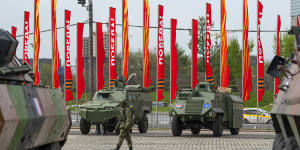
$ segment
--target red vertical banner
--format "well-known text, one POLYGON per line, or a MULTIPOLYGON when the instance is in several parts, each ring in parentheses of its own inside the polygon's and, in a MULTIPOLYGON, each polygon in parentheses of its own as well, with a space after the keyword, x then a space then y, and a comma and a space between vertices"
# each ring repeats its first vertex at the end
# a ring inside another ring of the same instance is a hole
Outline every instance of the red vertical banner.
POLYGON ((227 39, 226 22, 226 16, 227 18, 226 9, 226 2, 225 0, 221 0, 221 62, 221 87, 226 87, 226 89, 229 85, 229 73, 228 58, 228 54, 227 39))
POLYGON ((83 75, 84 64, 83 55, 83 34, 84 24, 82 23, 78 23, 77 26, 77 99, 81 99, 81 97, 84 91, 85 87, 85 83, 83 75))
POLYGON ((158 43, 157 60, 157 100, 160 101, 164 98, 163 94, 165 77, 165 61, 164 54, 165 56, 164 47, 164 40, 163 33, 164 27, 163 29, 164 24, 163 15, 163 6, 161 5, 159 5, 158 10, 158 43))
POLYGON ((192 21, 192 88, 196 88, 194 87, 196 86, 198 82, 197 75, 198 71, 197 67, 197 63, 198 47, 198 21, 194 19, 192 21))
POLYGON ((149 62, 150 64, 149 57, 149 31, 150 15, 149 0, 144 0, 144 38, 143 42, 144 50, 144 87, 148 88, 149 87, 150 87, 151 80, 150 75, 149 62))
POLYGON ((97 83, 98 91, 102 89, 103 89, 104 85, 103 67, 104 66, 105 54, 104 48, 103 35, 102 23, 98 23, 96 24, 97 36, 97 83))
POLYGON ((258 75, 257 81, 257 85, 258 101, 261 102, 264 94, 264 62, 263 49, 262 45, 260 32, 261 30, 261 22, 263 10, 263 6, 261 2, 258 0, 258 18, 257 33, 258 43, 257 47, 258 45, 257 57, 258 55, 257 64, 257 77, 258 75))
POLYGON ((123 75, 127 80, 128 78, 128 66, 129 50, 129 44, 128 33, 129 35, 128 28, 128 13, 127 0, 123 0, 123 39, 122 37, 123 41, 123 58, 122 56, 123 60, 123 75))
POLYGON ((35 0, 34 5, 35 18, 34 21, 34 85, 37 86, 39 85, 39 59, 40 43, 40 37, 39 20, 39 6, 40 0, 35 0))
POLYGON ((300 26, 299 17, 300 16, 297 16, 296 25, 299 26, 300 26))
POLYGON ((209 82, 211 84, 215 84, 214 82, 212 69, 210 64, 211 50, 211 28, 212 28, 211 5, 212 4, 208 3, 206 5, 206 30, 205 47, 205 68, 206 78, 206 82, 209 82))
POLYGON ((22 38, 24 38, 23 42, 24 40, 23 45, 23 64, 25 61, 28 65, 29 63, 30 65, 28 55, 29 47, 29 22, 30 12, 25 11, 24 14, 24 37, 22 38))
POLYGON ((52 51, 53 55, 52 64, 52 70, 53 76, 52 74, 53 80, 52 78, 53 83, 53 87, 55 88, 59 88, 60 84, 60 81, 58 73, 60 61, 59 51, 58 47, 57 36, 57 27, 56 14, 57 0, 52 0, 52 51))
POLYGON ((116 24, 115 17, 116 9, 111 7, 110 8, 110 18, 109 22, 110 28, 109 27, 110 33, 110 61, 109 59, 110 67, 110 88, 113 88, 117 78, 116 65, 116 51, 115 47, 116 37, 116 24))
POLYGON ((176 98, 176 94, 178 90, 177 83, 178 68, 177 57, 176 40, 176 34, 177 20, 175 19, 171 19, 171 64, 170 62, 171 68, 171 100, 174 100, 176 98))
POLYGON ((250 60, 249 43, 248 44, 249 23, 248 5, 247 0, 244 0, 243 5, 243 13, 244 17, 243 22, 243 43, 243 100, 246 101, 250 99, 250 95, 252 88, 252 82, 251 71, 250 60))
MULTIPOLYGON (((281 19, 279 14, 278 16, 277 31, 277 47, 276 45, 277 51, 277 56, 280 56, 280 43, 279 45, 280 40, 280 36, 281 24, 281 19)), ((274 89, 275 87, 274 93, 274 97, 275 95, 274 100, 275 100, 279 91, 278 85, 279 87, 280 83, 280 78, 276 78, 275 81, 275 85, 274 89)))
MULTIPOLYGON (((12 36, 16 39, 16 37, 17 27, 13 26, 11 28, 11 32, 12 36)), ((14 55, 16 55, 16 51, 15 49, 14 55)))
POLYGON ((65 97, 66 101, 68 101, 73 100, 72 85, 73 80, 72 77, 71 65, 70 50, 70 24, 71 12, 67 10, 65 10, 65 97))

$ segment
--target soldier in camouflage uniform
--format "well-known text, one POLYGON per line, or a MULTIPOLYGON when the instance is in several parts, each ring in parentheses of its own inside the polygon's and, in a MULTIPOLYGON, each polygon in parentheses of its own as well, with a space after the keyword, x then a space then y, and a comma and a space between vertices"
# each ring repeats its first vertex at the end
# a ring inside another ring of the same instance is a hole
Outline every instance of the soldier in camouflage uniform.
POLYGON ((125 138, 128 144, 129 150, 132 150, 132 142, 131 138, 130 133, 132 127, 133 121, 133 112, 132 108, 128 106, 127 102, 123 101, 124 102, 120 102, 121 109, 122 107, 119 117, 118 125, 117 123, 116 129, 120 129, 120 132, 117 146, 116 147, 114 150, 119 150, 125 138))

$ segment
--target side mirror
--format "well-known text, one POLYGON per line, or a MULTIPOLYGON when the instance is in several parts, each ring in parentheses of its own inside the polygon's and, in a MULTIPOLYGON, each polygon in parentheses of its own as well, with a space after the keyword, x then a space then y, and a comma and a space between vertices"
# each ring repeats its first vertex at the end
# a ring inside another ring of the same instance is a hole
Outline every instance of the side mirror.
POLYGON ((273 77, 273 78, 277 78, 280 77, 281 73, 280 69, 279 71, 279 66, 284 66, 286 62, 286 61, 283 57, 277 56, 275 56, 272 61, 267 71, 267 73, 273 77))

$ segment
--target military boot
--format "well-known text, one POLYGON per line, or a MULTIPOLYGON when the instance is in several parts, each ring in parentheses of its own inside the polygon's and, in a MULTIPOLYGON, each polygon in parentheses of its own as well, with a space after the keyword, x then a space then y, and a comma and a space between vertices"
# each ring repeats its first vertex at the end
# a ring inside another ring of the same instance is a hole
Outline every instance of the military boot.
POLYGON ((117 145, 115 149, 112 150, 119 150, 120 148, 121 147, 117 145))

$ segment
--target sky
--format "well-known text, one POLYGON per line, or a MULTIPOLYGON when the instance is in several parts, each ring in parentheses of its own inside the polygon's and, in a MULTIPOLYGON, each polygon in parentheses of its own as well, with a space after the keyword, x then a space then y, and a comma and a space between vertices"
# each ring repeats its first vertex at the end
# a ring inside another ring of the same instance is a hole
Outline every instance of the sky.
MULTIPOLYGON (((158 4, 164 5, 164 28, 170 28, 170 18, 178 19, 177 28, 191 28, 192 24, 192 19, 196 19, 200 16, 205 16, 205 3, 208 2, 212 4, 212 20, 214 24, 213 30, 220 30, 220 0, 149 0, 150 8, 150 26, 157 26, 158 14, 158 4)), ((18 30, 16 35, 23 35, 24 18, 24 11, 30 11, 30 32, 34 31, 34 0, 1 0, 0 3, 0 28, 11 31, 11 26, 16 26, 18 30)), ((261 30, 276 30, 277 24, 277 15, 280 14, 282 21, 282 30, 288 30, 291 24, 290 11, 290 0, 260 0, 264 6, 261 30)), ((88 13, 86 9, 77 3, 77 0, 57 0, 57 23, 58 27, 64 26, 64 9, 71 10, 71 24, 75 24, 78 22, 85 22, 88 18, 88 13)), ((94 21, 97 22, 107 23, 109 15, 109 7, 116 7, 116 23, 122 24, 122 0, 93 0, 94 6, 94 21)), ((227 30, 242 30, 243 10, 243 0, 226 0, 227 14, 227 30)), ((143 0, 128 0, 129 25, 143 25, 143 0)), ((51 29, 51 0, 40 0, 40 30, 44 30, 51 29)), ((137 28, 129 27, 129 43, 130 51, 143 50, 143 28, 137 28)), ((52 54, 52 39, 51 32, 41 33, 41 41, 40 58, 51 58, 52 54)), ((275 33, 261 33, 261 36, 265 60, 271 60, 274 55, 272 46, 275 33)), ((249 30, 257 30, 257 0, 248 0, 249 14, 249 30)), ((191 38, 188 31, 177 31, 177 41, 181 47, 185 49, 189 55, 191 50, 188 47, 188 43, 191 38)), ((71 61, 72 65, 76 65, 76 25, 71 28, 71 61)), ((61 59, 64 64, 64 29, 58 30, 58 45, 61 59)), ((149 48, 154 50, 157 46, 157 29, 150 29, 150 41, 149 48)), ((170 50, 170 33, 168 29, 164 30, 165 50, 167 54, 170 50)), ((20 42, 17 51, 17 56, 23 59, 23 36, 20 36, 16 39, 20 42)), ((119 25, 117 28, 117 51, 121 53, 121 35, 122 29, 119 25)), ((228 38, 236 37, 242 43, 242 33, 232 33, 228 32, 228 38)), ((249 33, 249 39, 253 39, 256 45, 257 42, 257 33, 249 33)), ((29 58, 33 58, 33 47, 29 47, 29 58)), ((88 36, 88 24, 85 24, 84 36, 88 36)), ((257 45, 251 55, 256 55, 257 45)), ((33 34, 30 37, 30 43, 33 43, 33 34)), ((107 31, 106 26, 103 31, 107 31)))

